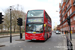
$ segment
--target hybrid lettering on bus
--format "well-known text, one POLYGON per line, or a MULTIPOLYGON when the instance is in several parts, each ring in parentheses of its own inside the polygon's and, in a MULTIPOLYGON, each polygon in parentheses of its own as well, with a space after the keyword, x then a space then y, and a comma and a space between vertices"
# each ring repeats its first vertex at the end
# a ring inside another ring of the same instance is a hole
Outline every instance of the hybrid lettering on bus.
POLYGON ((52 33, 52 22, 50 17, 45 10, 29 10, 27 13, 26 17, 25 30, 25 39, 28 40, 46 40, 51 37, 52 33))

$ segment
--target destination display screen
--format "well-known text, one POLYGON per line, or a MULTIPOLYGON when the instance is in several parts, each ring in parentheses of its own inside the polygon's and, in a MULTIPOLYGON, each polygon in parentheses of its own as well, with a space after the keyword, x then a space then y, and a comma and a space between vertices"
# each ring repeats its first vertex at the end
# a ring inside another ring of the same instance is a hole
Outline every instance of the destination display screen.
POLYGON ((43 23, 43 18, 38 18, 36 19, 27 19, 27 23, 37 23, 38 22, 43 23))

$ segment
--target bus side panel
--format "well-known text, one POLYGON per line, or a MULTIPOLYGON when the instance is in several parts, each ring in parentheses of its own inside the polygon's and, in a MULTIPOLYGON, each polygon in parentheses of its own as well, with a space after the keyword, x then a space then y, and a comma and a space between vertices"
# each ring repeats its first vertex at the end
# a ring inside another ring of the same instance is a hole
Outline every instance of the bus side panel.
POLYGON ((46 15, 44 10, 44 23, 45 25, 46 23, 46 27, 45 28, 44 26, 44 33, 48 34, 47 35, 47 39, 48 38, 52 35, 52 31, 47 29, 50 27, 52 27, 51 24, 51 19, 47 20, 49 19, 45 16, 46 15), (46 28, 46 30, 45 29, 46 28))

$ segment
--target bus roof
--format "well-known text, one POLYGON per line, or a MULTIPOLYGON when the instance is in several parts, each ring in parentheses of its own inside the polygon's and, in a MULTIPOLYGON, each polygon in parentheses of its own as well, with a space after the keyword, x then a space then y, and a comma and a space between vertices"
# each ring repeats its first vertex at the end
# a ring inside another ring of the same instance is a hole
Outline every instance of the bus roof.
MULTIPOLYGON (((45 10, 43 9, 31 9, 34 10, 45 10)), ((30 11, 32 10, 27 10, 30 11)))

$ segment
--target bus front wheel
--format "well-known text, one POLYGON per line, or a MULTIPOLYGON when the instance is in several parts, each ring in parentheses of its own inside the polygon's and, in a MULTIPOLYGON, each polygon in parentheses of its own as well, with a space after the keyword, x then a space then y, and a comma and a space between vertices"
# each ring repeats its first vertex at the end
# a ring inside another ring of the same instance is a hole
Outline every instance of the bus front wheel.
POLYGON ((47 34, 46 33, 45 36, 45 42, 48 38, 47 34))

